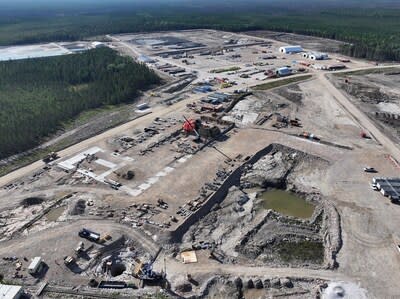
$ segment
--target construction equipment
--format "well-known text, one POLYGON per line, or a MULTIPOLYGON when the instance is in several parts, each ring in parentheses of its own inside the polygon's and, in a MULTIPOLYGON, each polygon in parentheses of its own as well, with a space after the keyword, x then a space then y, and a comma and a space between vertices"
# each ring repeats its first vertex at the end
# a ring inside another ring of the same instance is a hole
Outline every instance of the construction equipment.
POLYGON ((316 141, 320 141, 320 138, 311 133, 307 132, 303 132, 302 134, 299 134, 299 136, 304 138, 316 141))
POLYGON ((360 137, 367 139, 371 139, 371 138, 365 131, 361 131, 360 133, 360 137))
POLYGON ((105 236, 101 236, 101 237, 98 241, 98 243, 103 244, 107 241, 112 239, 111 235, 107 234, 103 235, 105 236))
POLYGON ((50 153, 43 158, 42 161, 46 163, 49 163, 59 158, 58 154, 56 152, 52 152, 50 153))
POLYGON ((293 126, 298 127, 302 127, 302 126, 299 120, 297 119, 290 119, 290 125, 293 126))
POLYGON ((84 247, 84 243, 82 241, 80 242, 79 242, 76 249, 75 250, 76 255, 78 255, 83 251, 84 247))
POLYGON ((67 266, 69 266, 76 262, 75 258, 74 258, 71 256, 68 256, 64 257, 64 264, 67 266))
POLYGON ((165 277, 165 273, 160 273, 153 271, 153 266, 154 260, 146 263, 141 262, 143 261, 138 260, 138 264, 135 267, 133 271, 133 276, 141 280, 146 281, 157 281, 162 279, 165 277))
POLYGON ((183 117, 185 121, 183 125, 183 129, 188 135, 192 132, 194 132, 196 135, 198 140, 201 140, 200 135, 197 130, 196 127, 197 124, 195 120, 192 119, 188 120, 183 114, 183 117))
POLYGON ((160 198, 157 200, 157 206, 163 209, 168 209, 168 205, 165 201, 160 198))

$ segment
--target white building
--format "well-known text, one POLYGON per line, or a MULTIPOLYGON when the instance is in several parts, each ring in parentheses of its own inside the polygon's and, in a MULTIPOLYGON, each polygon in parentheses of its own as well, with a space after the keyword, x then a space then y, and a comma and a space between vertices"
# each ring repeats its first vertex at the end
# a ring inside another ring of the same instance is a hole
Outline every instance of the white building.
POLYGON ((325 53, 313 52, 307 52, 309 53, 304 53, 302 54, 303 58, 307 58, 313 60, 324 60, 328 59, 329 55, 325 53))
POLYGON ((292 54, 299 53, 303 52, 303 50, 301 46, 297 45, 295 46, 287 46, 281 47, 279 48, 279 52, 286 54, 292 54))
POLYGON ((389 197, 393 199, 398 200, 400 199, 400 178, 382 177, 374 177, 372 181, 377 187, 383 195, 389 197))
POLYGON ((324 53, 313 53, 309 55, 309 58, 312 60, 324 60, 328 59, 328 54, 324 53))
POLYGON ((36 257, 34 258, 33 258, 31 263, 28 268, 28 272, 33 275, 37 273, 41 270, 42 265, 42 261, 41 257, 36 257))
POLYGON ((92 47, 95 48, 102 48, 107 46, 107 45, 101 42, 98 42, 96 41, 92 43, 92 47))
POLYGON ((19 299, 21 296, 23 291, 21 286, 12 285, 8 285, 0 284, 0 299, 19 299))

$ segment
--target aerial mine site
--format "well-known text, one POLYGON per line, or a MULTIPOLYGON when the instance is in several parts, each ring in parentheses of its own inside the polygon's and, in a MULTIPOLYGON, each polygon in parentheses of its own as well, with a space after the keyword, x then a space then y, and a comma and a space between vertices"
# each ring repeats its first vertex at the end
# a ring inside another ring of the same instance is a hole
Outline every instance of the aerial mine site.
MULTIPOLYGON (((338 54, 339 41, 266 31, 235 33, 213 30, 197 29, 164 32, 117 34, 107 34, 101 42, 81 42, 80 48, 110 48, 145 65, 162 78, 162 82, 144 91, 136 102, 111 114, 103 114, 87 123, 48 139, 42 148, 62 141, 69 146, 48 154, 41 160, 19 167, 0 178, 0 273, 4 282, 23 287, 24 296, 35 298, 346 298, 399 298, 400 292, 396 286, 400 278, 400 205, 400 176, 399 119, 400 111, 399 66, 393 63, 373 64, 366 60, 338 54)), ((65 55, 77 44, 55 43, 34 48, 19 46, 18 55, 65 55)))

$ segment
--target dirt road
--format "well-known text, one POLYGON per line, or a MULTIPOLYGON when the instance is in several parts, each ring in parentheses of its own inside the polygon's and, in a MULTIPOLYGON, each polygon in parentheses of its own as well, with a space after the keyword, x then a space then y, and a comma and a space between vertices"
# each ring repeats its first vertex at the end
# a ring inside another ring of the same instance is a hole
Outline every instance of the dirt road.
POLYGON ((273 277, 286 277, 284 276, 293 277, 316 278, 330 280, 349 280, 349 278, 345 275, 336 271, 307 269, 305 268, 276 268, 265 266, 250 266, 230 264, 220 264, 217 262, 210 260, 208 262, 204 263, 184 264, 174 259, 168 258, 165 260, 167 273, 175 274, 179 273, 180 275, 188 273, 192 273, 196 275, 211 273, 216 275, 227 274, 234 276, 244 277, 248 276, 273 277))

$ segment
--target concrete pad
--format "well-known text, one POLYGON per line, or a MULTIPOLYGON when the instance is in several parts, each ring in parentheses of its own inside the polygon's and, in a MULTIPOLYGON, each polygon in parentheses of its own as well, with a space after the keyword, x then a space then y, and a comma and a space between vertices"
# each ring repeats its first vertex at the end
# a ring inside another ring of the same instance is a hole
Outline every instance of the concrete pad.
POLYGON ((98 159, 94 161, 96 162, 94 163, 96 163, 103 166, 110 168, 113 168, 117 165, 113 163, 102 159, 98 159))

